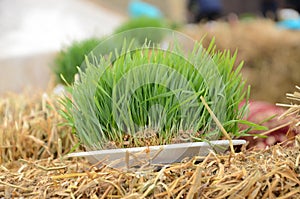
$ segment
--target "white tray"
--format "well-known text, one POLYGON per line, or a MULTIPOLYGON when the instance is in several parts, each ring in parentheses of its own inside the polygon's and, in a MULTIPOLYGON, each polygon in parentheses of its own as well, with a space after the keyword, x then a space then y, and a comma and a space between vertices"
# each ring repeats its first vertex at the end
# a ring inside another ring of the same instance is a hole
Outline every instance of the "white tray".
MULTIPOLYGON (((204 156, 208 155, 210 151, 214 151, 217 153, 221 153, 226 151, 229 147, 229 140, 215 140, 217 141, 201 142, 185 143, 164 145, 144 147, 126 148, 93 151, 72 153, 67 155, 67 157, 84 157, 88 159, 91 164, 95 164, 99 162, 106 164, 109 166, 119 168, 124 167, 128 167, 139 166, 147 164, 168 164, 172 163, 179 162, 186 158, 190 158, 196 156, 204 156)), ((247 142, 244 140, 232 140, 233 145, 242 145, 247 142)))

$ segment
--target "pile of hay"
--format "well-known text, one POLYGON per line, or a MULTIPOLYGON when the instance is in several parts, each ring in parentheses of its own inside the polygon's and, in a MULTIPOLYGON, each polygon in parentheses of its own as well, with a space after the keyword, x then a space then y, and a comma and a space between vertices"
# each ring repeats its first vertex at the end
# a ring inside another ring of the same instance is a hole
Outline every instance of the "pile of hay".
POLYGON ((300 173, 299 166, 300 152, 299 147, 286 149, 279 146, 275 146, 268 150, 257 152, 242 152, 232 155, 222 155, 211 154, 206 157, 196 157, 186 163, 175 164, 159 168, 150 168, 147 170, 127 172, 109 168, 99 163, 99 168, 88 164, 82 160, 76 160, 66 161, 58 159, 47 159, 32 161, 20 160, 16 162, 3 164, 0 169, 1 178, 0 181, 0 196, 7 198, 26 196, 41 198, 126 198, 238 198, 300 198, 300 173))
POLYGON ((63 121, 58 113, 59 105, 56 99, 44 94, 43 96, 30 97, 18 96, 11 96, 0 100, 0 135, 1 139, 0 152, 1 156, 0 177, 0 197, 8 198, 19 197, 44 198, 170 198, 273 198, 300 198, 300 147, 297 141, 300 137, 296 139, 296 147, 290 148, 278 145, 262 151, 247 151, 243 149, 239 153, 219 155, 212 153, 205 157, 195 157, 191 160, 177 164, 147 167, 142 169, 124 171, 107 167, 100 162, 96 165, 90 165, 83 159, 66 159, 62 157, 68 153, 77 142, 70 128, 57 126, 63 121))
POLYGON ((195 26, 186 26, 182 31, 197 40, 201 40, 205 36, 203 43, 208 45, 212 38, 215 37, 217 47, 222 50, 229 49, 233 52, 238 49, 238 55, 237 59, 246 61, 242 72, 248 83, 251 87, 252 99, 268 101, 272 103, 279 102, 286 102, 282 94, 293 90, 293 85, 300 85, 300 69, 299 65, 300 61, 300 31, 293 31, 280 29, 274 22, 266 20, 252 20, 250 21, 234 21, 231 23, 224 23, 220 22, 207 24, 202 24, 195 26))
POLYGON ((78 142, 75 137, 71 132, 71 128, 60 125, 64 122, 59 113, 59 104, 58 100, 53 100, 54 97, 49 97, 47 94, 39 95, 26 94, 20 95, 11 94, 7 96, 0 98, 0 164, 17 160, 21 158, 34 160, 51 157, 55 158, 60 155, 69 151, 78 142))

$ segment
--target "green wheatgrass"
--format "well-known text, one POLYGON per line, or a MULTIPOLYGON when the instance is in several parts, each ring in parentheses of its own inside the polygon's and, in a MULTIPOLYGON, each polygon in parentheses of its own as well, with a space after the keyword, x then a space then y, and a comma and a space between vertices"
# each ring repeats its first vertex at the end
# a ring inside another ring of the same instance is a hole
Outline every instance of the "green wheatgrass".
POLYGON ((222 134, 201 102, 200 97, 202 95, 231 137, 245 136, 250 128, 240 131, 238 123, 246 124, 259 130, 261 127, 241 119, 247 112, 247 102, 249 94, 249 88, 245 90, 245 83, 240 72, 242 64, 235 66, 236 53, 232 54, 228 51, 216 52, 213 40, 209 47, 205 50, 200 43, 196 43, 193 50, 186 56, 179 47, 167 50, 156 48, 149 44, 137 49, 132 50, 129 45, 123 48, 120 54, 116 53, 115 56, 101 56, 91 55, 92 59, 86 59, 86 72, 79 70, 80 80, 69 88, 70 95, 61 100, 66 110, 61 112, 67 120, 67 124, 72 126, 82 143, 89 149, 98 149, 122 147, 132 147, 183 142, 212 140, 221 138, 222 134), (245 99, 246 103, 242 107, 238 107, 245 99))

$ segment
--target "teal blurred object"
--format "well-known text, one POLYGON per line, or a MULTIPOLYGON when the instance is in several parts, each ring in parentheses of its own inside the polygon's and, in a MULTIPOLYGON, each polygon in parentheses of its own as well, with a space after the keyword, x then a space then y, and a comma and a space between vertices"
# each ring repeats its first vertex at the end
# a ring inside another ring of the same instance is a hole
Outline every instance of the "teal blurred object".
POLYGON ((296 19, 288 19, 277 23, 278 26, 285 29, 296 30, 300 30, 300 18, 296 19))
POLYGON ((134 18, 142 16, 145 16, 153 18, 161 18, 162 16, 162 14, 160 10, 156 7, 152 5, 138 0, 134 0, 129 3, 128 9, 130 16, 134 18))

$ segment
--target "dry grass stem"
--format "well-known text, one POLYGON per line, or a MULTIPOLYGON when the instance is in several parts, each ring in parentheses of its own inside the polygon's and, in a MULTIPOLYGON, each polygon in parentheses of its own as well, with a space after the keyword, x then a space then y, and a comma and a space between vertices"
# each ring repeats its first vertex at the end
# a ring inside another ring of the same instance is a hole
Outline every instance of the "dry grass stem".
POLYGON ((229 141, 230 148, 232 153, 235 153, 233 146, 231 137, 229 135, 224 128, 218 119, 208 105, 203 97, 204 96, 200 96, 200 98, 205 107, 208 111, 219 128, 223 134, 229 141))

